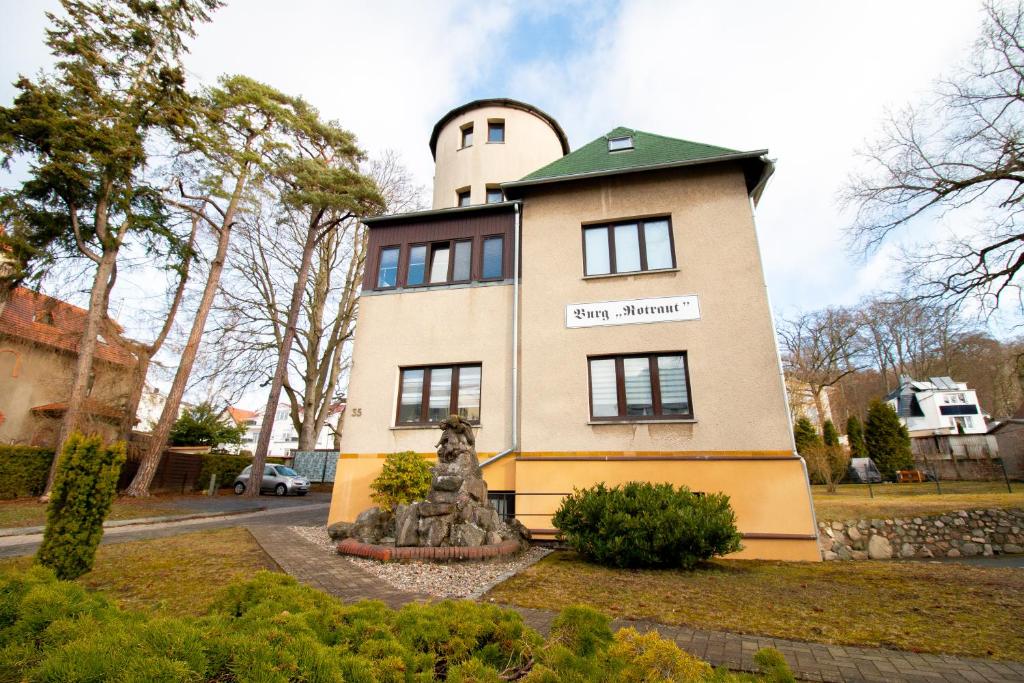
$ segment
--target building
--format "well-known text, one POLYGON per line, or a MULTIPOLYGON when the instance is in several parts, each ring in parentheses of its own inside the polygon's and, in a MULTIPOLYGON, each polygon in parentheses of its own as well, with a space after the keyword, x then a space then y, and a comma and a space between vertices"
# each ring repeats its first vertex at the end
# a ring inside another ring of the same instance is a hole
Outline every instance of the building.
POLYGON ((438 420, 453 412, 478 424, 476 443, 492 498, 502 511, 518 518, 540 539, 554 537, 551 517, 565 495, 576 487, 644 480, 684 484, 696 491, 723 491, 731 497, 745 545, 739 557, 818 560, 815 523, 804 462, 796 455, 752 212, 774 167, 763 150, 742 152, 619 127, 570 153, 566 135, 552 116, 521 102, 497 99, 471 102, 442 116, 429 139, 436 163, 433 210, 368 219, 369 241, 349 390, 349 403, 329 521, 349 521, 371 504, 369 487, 387 453, 411 450, 432 458, 438 420))
POLYGON ((794 420, 805 417, 813 424, 819 433, 823 432, 825 420, 834 422, 830 402, 831 387, 826 387, 821 393, 822 414, 820 416, 813 393, 809 384, 791 377, 786 377, 785 382, 790 411, 794 420))
MULTIPOLYGON (((273 425, 268 451, 269 457, 288 457, 298 448, 298 435, 291 417, 289 404, 282 403, 278 406, 273 425)), ((226 409, 226 417, 230 417, 237 425, 244 425, 246 430, 239 448, 243 450, 254 451, 258 442, 262 424, 262 411, 251 411, 232 406, 226 409)), ((335 429, 339 429, 339 425, 345 406, 344 398, 331 406, 326 422, 315 443, 314 450, 335 450, 335 429)))
MULTIPOLYGON (((0 443, 54 446, 73 382, 77 358, 77 349, 85 326, 86 310, 21 286, 10 289, 4 303, 0 305, 0 443)), ((137 361, 126 349, 111 342, 100 335, 80 426, 87 431, 95 431, 108 440, 117 439, 130 399, 131 382, 125 380, 137 361)))
MULTIPOLYGON (((166 403, 167 396, 158 388, 146 382, 140 397, 136 413, 136 430, 142 432, 151 432, 159 421, 166 403)), ((177 414, 179 418, 187 410, 194 408, 193 404, 182 401, 179 405, 177 414)))
POLYGON ((968 389, 965 383, 954 382, 950 377, 934 377, 927 381, 916 381, 904 375, 900 380, 899 386, 886 396, 885 400, 897 413, 912 437, 931 437, 937 434, 986 434, 987 426, 975 392, 968 389))
POLYGON ((897 413, 909 432, 916 467, 943 480, 956 479, 993 479, 1002 477, 1001 467, 998 463, 999 445, 996 436, 988 433, 988 426, 974 391, 948 377, 933 377, 926 381, 917 381, 903 375, 898 386, 884 399, 897 413))

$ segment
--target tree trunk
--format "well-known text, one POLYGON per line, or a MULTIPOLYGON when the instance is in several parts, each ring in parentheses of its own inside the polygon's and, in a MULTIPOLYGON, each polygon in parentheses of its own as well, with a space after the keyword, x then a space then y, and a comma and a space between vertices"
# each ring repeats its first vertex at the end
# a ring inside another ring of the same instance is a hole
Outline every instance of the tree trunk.
POLYGON ((818 416, 819 428, 824 435, 824 425, 826 418, 824 411, 823 403, 821 395, 824 390, 824 386, 812 385, 810 386, 815 406, 818 416))
POLYGON ((55 445, 55 454, 51 464, 42 498, 44 501, 48 500, 65 441, 78 426, 87 394, 90 376, 92 371, 97 342, 104 316, 104 304, 107 300, 117 255, 117 249, 105 249, 100 257, 90 296, 90 301, 83 332, 77 348, 77 358, 74 379, 64 415, 55 445))
POLYGON ((137 362, 131 377, 131 388, 126 407, 126 411, 119 427, 119 438, 127 442, 135 425, 138 408, 144 389, 149 366, 151 359, 151 355, 146 349, 138 348, 135 352, 137 362))
POLYGON ((250 483, 245 492, 248 497, 258 496, 275 416, 279 402, 283 383, 287 372, 290 353, 296 330, 302 297, 304 295, 309 273, 313 250, 317 237, 317 220, 311 223, 303 248, 302 257, 289 307, 287 324, 282 340, 267 402, 251 468, 250 483))

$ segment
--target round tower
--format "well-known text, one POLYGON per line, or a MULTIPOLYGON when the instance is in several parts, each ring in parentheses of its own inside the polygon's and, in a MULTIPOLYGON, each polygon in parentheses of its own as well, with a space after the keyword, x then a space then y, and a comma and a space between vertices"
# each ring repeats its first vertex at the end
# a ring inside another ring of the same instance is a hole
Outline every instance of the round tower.
POLYGON ((555 119, 532 105, 509 99, 482 99, 465 104, 450 111, 436 123, 430 139, 430 146, 435 162, 433 210, 502 201, 499 184, 519 179, 569 153, 567 137, 555 119))

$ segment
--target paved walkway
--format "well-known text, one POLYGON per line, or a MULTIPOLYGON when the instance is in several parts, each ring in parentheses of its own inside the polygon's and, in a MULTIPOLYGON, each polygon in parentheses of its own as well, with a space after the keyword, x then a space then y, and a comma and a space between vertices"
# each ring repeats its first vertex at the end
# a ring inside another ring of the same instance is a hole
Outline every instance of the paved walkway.
MULTIPOLYGON (((630 626, 642 631, 657 630, 663 637, 673 640, 683 649, 717 666, 756 672, 753 654, 762 647, 774 647, 784 655, 799 679, 812 681, 888 683, 893 682, 919 683, 967 682, 1000 683, 1024 681, 1024 663, 914 653, 887 649, 829 645, 697 629, 639 621, 613 620, 613 630, 630 626)), ((342 557, 328 562, 321 547, 298 536, 282 525, 266 524, 248 527, 259 543, 284 571, 302 582, 347 601, 378 599, 395 608, 413 601, 430 600, 429 596, 394 589, 342 557)), ((545 635, 549 631, 556 612, 513 607, 529 625, 545 635)), ((949 627, 944 624, 936 624, 936 628, 949 627)))

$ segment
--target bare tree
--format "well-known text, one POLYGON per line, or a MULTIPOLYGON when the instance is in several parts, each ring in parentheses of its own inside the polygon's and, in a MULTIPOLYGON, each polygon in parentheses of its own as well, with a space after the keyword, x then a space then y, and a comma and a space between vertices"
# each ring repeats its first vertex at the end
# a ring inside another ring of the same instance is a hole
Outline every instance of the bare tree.
MULTIPOLYGON (((282 386, 289 403, 289 413, 296 431, 300 450, 312 449, 325 426, 337 435, 337 426, 328 423, 338 401, 338 384, 348 366, 347 347, 355 328, 366 253, 366 227, 354 217, 349 217, 328 233, 313 249, 306 289, 296 324, 295 345, 282 386)), ((288 314, 283 302, 298 279, 307 227, 290 220, 272 205, 264 203, 263 210, 246 218, 240 228, 240 239, 232 249, 230 277, 224 282, 216 346, 232 351, 221 356, 233 358, 234 386, 252 386, 267 382, 284 336, 288 314)), ((378 184, 389 212, 402 212, 422 208, 423 189, 416 185, 396 154, 389 152, 366 166, 366 173, 378 184)))
POLYGON ((839 308, 829 308, 819 311, 800 314, 790 319, 783 319, 777 327, 783 354, 783 360, 787 375, 807 384, 822 425, 824 421, 824 392, 844 378, 860 369, 859 357, 863 349, 860 326, 856 315, 847 309, 839 308))
POLYGON ((1004 6, 992 0, 985 4, 985 20, 970 63, 953 77, 940 82, 931 100, 890 115, 878 140, 863 153, 868 163, 864 171, 850 178, 841 199, 857 213, 849 232, 852 245, 872 252, 896 234, 903 234, 914 219, 927 216, 956 218, 959 226, 953 239, 914 245, 903 252, 908 280, 922 296, 947 299, 958 305, 973 298, 988 312, 998 308, 1008 297, 1021 307, 1019 275, 1024 264, 1024 227, 1020 224, 1024 195, 1024 3, 1004 6), (975 229, 967 224, 977 215, 983 216, 975 229))

